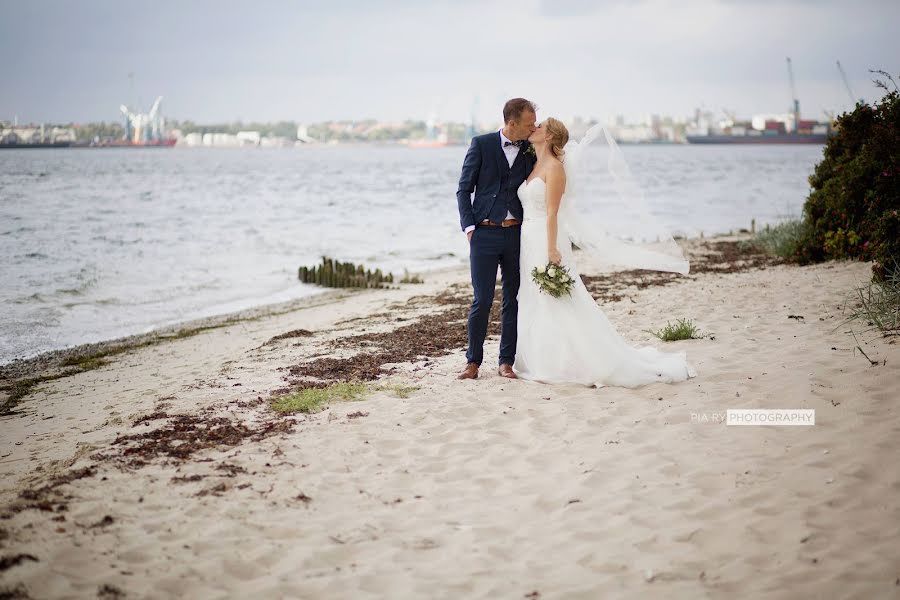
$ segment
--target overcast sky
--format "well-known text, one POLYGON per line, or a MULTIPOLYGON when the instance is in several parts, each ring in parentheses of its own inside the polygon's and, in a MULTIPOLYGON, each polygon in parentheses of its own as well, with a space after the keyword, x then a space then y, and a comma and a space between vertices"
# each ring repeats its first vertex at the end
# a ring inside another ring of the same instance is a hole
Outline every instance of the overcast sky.
POLYGON ((504 99, 524 95, 540 104, 539 115, 602 117, 621 114, 633 121, 651 113, 687 116, 697 107, 732 110, 745 117, 764 112, 786 112, 791 99, 785 57, 792 57, 801 110, 807 118, 823 118, 823 110, 846 110, 851 104, 834 62, 841 60, 856 96, 871 100, 880 96, 867 69, 881 68, 900 76, 900 0, 608 0, 428 1, 329 0, 324 2, 257 0, 114 0, 0 0, 0 120, 79 122, 119 119, 118 105, 140 101, 145 110, 157 95, 164 95, 163 112, 167 117, 207 123, 236 120, 402 119, 435 117, 467 121, 474 108, 480 120, 497 119, 504 99), (129 72, 134 73, 134 94, 129 84, 129 72))

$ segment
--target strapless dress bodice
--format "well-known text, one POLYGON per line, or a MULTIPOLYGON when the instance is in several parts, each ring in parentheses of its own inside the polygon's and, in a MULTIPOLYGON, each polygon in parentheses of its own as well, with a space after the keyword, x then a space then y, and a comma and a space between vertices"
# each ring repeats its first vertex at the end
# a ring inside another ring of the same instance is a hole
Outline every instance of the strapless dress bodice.
POLYGON ((520 186, 518 190, 518 196, 522 204, 524 213, 524 220, 546 219, 546 184, 540 177, 535 177, 529 181, 524 181, 520 186))

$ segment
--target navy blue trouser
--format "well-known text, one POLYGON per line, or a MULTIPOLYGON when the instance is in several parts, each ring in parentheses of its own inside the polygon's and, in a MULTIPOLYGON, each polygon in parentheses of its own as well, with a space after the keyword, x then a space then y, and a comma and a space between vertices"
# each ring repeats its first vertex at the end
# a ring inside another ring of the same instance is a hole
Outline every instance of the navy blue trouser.
POLYGON ((520 280, 519 267, 521 226, 503 227, 478 226, 474 231, 470 244, 470 267, 474 296, 468 318, 468 349, 466 355, 467 361, 480 365, 483 360, 483 346, 487 331, 496 282, 498 264, 502 272, 501 340, 498 363, 513 365, 516 351, 517 331, 518 292, 520 280))

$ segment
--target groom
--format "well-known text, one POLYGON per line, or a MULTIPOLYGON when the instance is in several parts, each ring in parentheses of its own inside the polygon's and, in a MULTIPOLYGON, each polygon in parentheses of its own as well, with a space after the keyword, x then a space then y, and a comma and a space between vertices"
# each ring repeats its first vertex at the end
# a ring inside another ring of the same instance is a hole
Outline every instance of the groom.
POLYGON ((470 249, 470 267, 474 296, 468 318, 468 332, 467 367, 458 375, 458 379, 476 379, 483 359, 483 346, 486 335, 499 265, 502 275, 501 339, 499 357, 499 375, 513 379, 517 378, 512 368, 516 352, 520 241, 520 227, 524 211, 517 194, 518 187, 527 179, 535 163, 535 156, 529 152, 527 139, 535 130, 536 106, 524 98, 513 98, 506 103, 503 110, 504 127, 497 132, 474 137, 465 157, 457 193, 461 227, 468 237, 470 249))

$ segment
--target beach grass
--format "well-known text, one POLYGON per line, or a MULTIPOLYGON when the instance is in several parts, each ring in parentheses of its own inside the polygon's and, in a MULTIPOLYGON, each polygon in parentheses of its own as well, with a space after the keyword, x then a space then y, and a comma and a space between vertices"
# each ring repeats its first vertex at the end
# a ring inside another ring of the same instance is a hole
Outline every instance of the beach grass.
POLYGON ((644 330, 663 341, 674 341, 688 339, 699 339, 707 336, 710 334, 703 333, 698 329, 692 320, 678 319, 674 325, 667 321, 666 326, 656 331, 648 329, 644 330))
POLYGON ((311 414, 322 411, 333 402, 362 400, 372 392, 381 391, 390 393, 399 398, 408 398, 420 387, 398 384, 368 385, 363 381, 336 382, 322 388, 307 388, 275 398, 271 403, 272 409, 276 412, 284 414, 302 413, 311 414))
POLYGON ((315 413, 325 409, 331 403, 337 401, 347 401, 360 400, 370 391, 368 386, 364 383, 356 381, 335 383, 323 388, 309 388, 278 397, 272 401, 271 406, 274 411, 284 414, 302 413, 309 414, 315 413))
POLYGON ((900 265, 895 265, 895 269, 882 281, 871 281, 864 285, 856 288, 852 293, 853 306, 848 309, 846 303, 844 310, 847 317, 836 329, 850 322, 863 322, 867 327, 866 331, 880 330, 884 335, 900 335, 900 269, 900 265))
POLYGON ((795 255, 800 245, 806 226, 801 219, 791 219, 771 227, 767 227, 757 232, 751 242, 760 247, 767 253, 787 260, 795 255))

